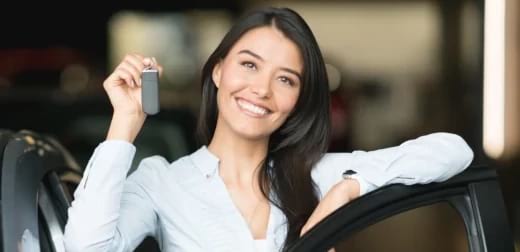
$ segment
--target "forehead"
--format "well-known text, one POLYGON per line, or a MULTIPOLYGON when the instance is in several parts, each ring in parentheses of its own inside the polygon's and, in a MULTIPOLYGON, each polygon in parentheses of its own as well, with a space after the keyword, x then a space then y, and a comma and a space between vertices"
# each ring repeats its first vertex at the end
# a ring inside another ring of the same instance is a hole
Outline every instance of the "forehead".
POLYGON ((252 29, 243 34, 241 38, 235 43, 230 52, 230 54, 235 55, 244 50, 249 50, 257 54, 267 62, 283 67, 288 67, 301 72, 303 68, 303 59, 299 47, 293 41, 288 38, 279 30, 272 26, 261 27, 252 29))

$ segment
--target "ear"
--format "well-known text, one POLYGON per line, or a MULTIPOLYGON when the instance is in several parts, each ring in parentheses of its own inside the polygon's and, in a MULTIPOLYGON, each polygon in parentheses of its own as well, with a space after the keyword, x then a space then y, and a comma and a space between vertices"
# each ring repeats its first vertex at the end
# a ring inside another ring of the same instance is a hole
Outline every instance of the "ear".
POLYGON ((212 76, 213 82, 214 82, 216 87, 219 88, 220 83, 221 71, 221 61, 220 61, 213 67, 212 76))

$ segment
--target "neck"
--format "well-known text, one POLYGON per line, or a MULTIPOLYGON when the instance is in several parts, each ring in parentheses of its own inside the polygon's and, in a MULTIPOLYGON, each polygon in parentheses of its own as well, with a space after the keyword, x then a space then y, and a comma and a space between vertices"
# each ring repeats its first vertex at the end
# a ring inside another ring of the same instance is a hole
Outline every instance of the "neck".
POLYGON ((219 174, 223 179, 225 181, 233 185, 256 185, 260 163, 267 157, 268 139, 255 140, 249 139, 231 134, 226 134, 217 126, 214 135, 208 147, 209 150, 219 158, 219 174))

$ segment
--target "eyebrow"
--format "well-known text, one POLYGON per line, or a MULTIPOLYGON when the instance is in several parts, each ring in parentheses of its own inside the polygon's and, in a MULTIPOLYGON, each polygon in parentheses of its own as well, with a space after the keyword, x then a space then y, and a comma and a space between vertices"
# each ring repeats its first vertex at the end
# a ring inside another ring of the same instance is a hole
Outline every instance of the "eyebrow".
MULTIPOLYGON (((261 56, 249 50, 245 49, 242 50, 237 53, 240 54, 247 54, 261 61, 265 61, 261 56)), ((279 69, 291 73, 297 76, 301 82, 302 79, 301 74, 296 71, 292 69, 284 67, 283 67, 279 69)))

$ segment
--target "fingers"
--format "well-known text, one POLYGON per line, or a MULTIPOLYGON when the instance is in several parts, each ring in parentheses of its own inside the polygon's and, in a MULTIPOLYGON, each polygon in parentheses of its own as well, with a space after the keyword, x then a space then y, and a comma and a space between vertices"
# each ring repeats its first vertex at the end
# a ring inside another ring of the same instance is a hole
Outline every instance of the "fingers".
POLYGON ((140 72, 138 67, 127 61, 125 61, 120 64, 116 70, 116 71, 120 71, 121 76, 125 81, 128 84, 132 87, 136 87, 140 86, 140 72))
POLYGON ((154 57, 144 57, 138 54, 127 54, 122 61, 116 68, 112 74, 108 79, 114 81, 116 85, 125 84, 132 88, 136 88, 141 87, 141 75, 143 70, 148 67, 157 68, 162 73, 162 68, 154 57))
POLYGON ((155 57, 150 57, 152 58, 145 58, 144 61, 147 66, 158 70, 160 75, 162 73, 163 67, 160 65, 155 57))
POLYGON ((159 71, 159 76, 162 76, 163 71, 163 67, 161 65, 157 65, 158 73, 159 71))
POLYGON ((121 67, 115 70, 120 79, 124 80, 126 84, 130 86, 131 87, 137 87, 136 81, 134 77, 134 74, 127 68, 121 67))
POLYGON ((144 63, 144 59, 142 56, 138 55, 133 55, 133 57, 131 56, 126 57, 124 61, 122 62, 120 66, 125 68, 126 69, 130 70, 130 72, 132 75, 135 82, 138 86, 141 86, 141 74, 142 70, 147 66, 144 63))
POLYGON ((163 71, 163 67, 158 63, 155 57, 150 57, 152 58, 146 58, 145 57, 144 62, 147 66, 147 67, 151 67, 157 69, 159 73, 159 76, 161 76, 163 71))
POLYGON ((154 63, 155 63, 153 59, 154 58, 152 58, 147 57, 143 59, 143 64, 147 67, 153 67, 154 63))

